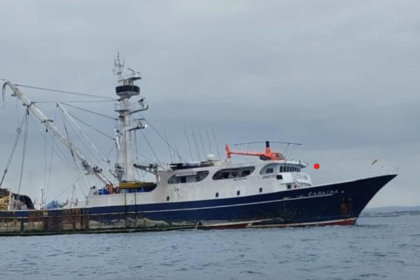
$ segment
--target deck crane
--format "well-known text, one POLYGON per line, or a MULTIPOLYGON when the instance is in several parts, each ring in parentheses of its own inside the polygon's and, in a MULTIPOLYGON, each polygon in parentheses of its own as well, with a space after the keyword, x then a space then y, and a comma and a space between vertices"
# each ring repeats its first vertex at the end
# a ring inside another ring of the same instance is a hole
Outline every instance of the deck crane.
POLYGON ((58 138, 72 153, 76 157, 80 160, 83 168, 89 176, 91 174, 96 176, 101 182, 107 186, 111 186, 112 182, 107 179, 102 173, 102 169, 90 163, 88 160, 75 145, 60 132, 57 127, 53 125, 53 120, 47 118, 39 108, 35 104, 35 103, 28 99, 24 93, 18 88, 18 86, 9 81, 6 80, 3 85, 3 95, 5 91, 7 85, 13 92, 12 96, 17 98, 23 102, 24 106, 26 106, 28 110, 40 120, 42 124, 58 138))

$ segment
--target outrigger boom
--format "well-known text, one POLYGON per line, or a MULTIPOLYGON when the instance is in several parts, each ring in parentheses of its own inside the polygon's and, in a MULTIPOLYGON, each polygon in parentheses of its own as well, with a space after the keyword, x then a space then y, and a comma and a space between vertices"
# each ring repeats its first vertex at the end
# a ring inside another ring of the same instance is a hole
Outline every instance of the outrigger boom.
POLYGON ((53 125, 53 121, 47 118, 39 108, 32 102, 26 96, 16 85, 6 80, 3 85, 3 93, 4 93, 7 85, 13 92, 12 96, 16 97, 23 102, 24 106, 26 106, 27 110, 34 114, 48 130, 52 132, 72 153, 76 157, 81 161, 82 166, 88 174, 92 174, 96 176, 103 184, 108 185, 112 185, 112 182, 107 179, 102 173, 102 169, 90 163, 77 147, 60 132, 57 127, 53 125))

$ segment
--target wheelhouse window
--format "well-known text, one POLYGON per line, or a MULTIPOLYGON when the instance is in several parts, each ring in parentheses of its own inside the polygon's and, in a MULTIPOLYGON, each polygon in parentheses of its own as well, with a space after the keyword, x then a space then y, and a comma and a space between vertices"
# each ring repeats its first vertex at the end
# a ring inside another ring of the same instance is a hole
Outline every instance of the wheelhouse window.
POLYGON ((203 181, 209 174, 209 172, 207 171, 199 171, 201 172, 188 173, 176 174, 171 177, 168 181, 168 184, 180 184, 198 182, 203 181))
POLYGON ((274 173, 274 170, 277 170, 278 166, 278 164, 269 164, 265 166, 261 169, 260 173, 261 175, 274 173))
POLYGON ((280 173, 293 172, 299 172, 302 170, 298 167, 287 165, 282 166, 284 165, 280 166, 279 171, 280 173))
POLYGON ((241 178, 249 176, 255 169, 255 167, 244 167, 240 168, 224 169, 223 169, 216 172, 213 176, 213 180, 218 180, 231 179, 239 177, 241 178))

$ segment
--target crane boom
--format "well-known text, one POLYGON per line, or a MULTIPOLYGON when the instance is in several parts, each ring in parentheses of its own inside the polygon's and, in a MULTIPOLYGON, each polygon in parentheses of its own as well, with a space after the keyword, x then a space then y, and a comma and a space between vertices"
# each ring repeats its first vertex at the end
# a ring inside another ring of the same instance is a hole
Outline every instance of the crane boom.
POLYGON ((60 141, 80 160, 83 167, 87 172, 88 174, 92 174, 96 176, 100 181, 106 185, 112 185, 112 183, 102 174, 102 170, 97 166, 93 166, 74 144, 61 133, 56 126, 53 125, 53 121, 47 118, 43 113, 34 103, 30 101, 22 91, 14 84, 9 81, 5 81, 3 85, 3 92, 7 85, 13 92, 12 96, 16 97, 23 102, 30 112, 36 116, 47 128, 50 131, 56 136, 57 136, 60 141))

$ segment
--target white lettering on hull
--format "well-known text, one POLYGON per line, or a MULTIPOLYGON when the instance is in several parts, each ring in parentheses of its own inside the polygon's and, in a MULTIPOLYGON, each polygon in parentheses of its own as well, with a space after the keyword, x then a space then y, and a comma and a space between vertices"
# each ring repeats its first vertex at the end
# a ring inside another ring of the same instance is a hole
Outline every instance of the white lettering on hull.
POLYGON ((338 194, 338 190, 328 190, 326 191, 322 191, 310 192, 309 191, 308 196, 312 197, 313 196, 318 196, 333 195, 338 194))

